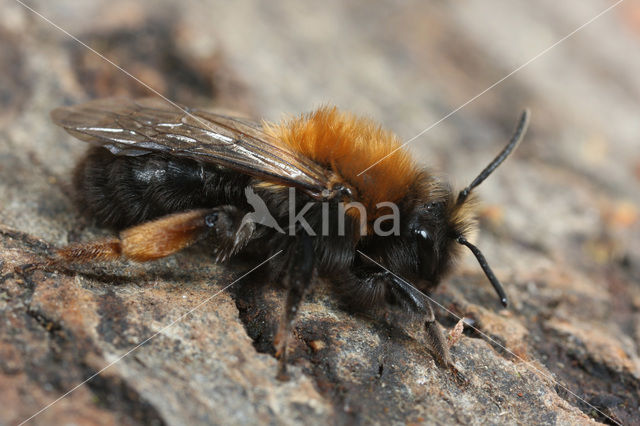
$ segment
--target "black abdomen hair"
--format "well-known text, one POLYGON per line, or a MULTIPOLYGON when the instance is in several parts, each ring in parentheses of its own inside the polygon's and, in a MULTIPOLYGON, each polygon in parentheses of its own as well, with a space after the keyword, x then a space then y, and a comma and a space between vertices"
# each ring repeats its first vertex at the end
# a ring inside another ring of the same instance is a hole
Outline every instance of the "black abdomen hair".
POLYGON ((102 225, 120 229, 153 219, 164 215, 196 208, 209 208, 227 204, 242 206, 246 203, 242 189, 251 182, 248 176, 214 165, 198 162, 194 160, 156 153, 151 153, 138 156, 119 156, 111 154, 106 148, 95 147, 90 149, 84 160, 79 163, 74 175, 74 184, 80 209, 102 225))

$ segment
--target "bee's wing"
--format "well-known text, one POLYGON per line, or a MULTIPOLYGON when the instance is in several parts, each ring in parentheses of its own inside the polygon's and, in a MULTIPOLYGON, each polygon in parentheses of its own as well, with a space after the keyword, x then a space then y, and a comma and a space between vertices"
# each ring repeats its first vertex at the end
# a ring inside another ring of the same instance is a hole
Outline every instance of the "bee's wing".
POLYGON ((237 118, 187 108, 181 109, 154 99, 133 100, 117 99, 105 99, 53 110, 51 116, 54 122, 79 139, 105 147, 115 154, 133 156, 153 152, 164 152, 169 154, 221 165, 269 181, 302 189, 314 197, 319 197, 323 190, 328 189, 328 177, 325 169, 308 158, 279 147, 271 137, 263 131, 261 125, 237 118))

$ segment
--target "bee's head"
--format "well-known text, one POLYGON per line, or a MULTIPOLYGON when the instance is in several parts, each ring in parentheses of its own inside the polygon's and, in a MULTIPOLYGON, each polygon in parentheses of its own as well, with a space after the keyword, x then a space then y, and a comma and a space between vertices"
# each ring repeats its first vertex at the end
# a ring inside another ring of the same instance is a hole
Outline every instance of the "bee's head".
POLYGON ((507 157, 516 147, 525 133, 529 119, 529 110, 524 110, 515 132, 510 141, 495 159, 455 198, 449 189, 431 184, 430 197, 428 203, 418 203, 409 223, 409 231, 417 241, 419 261, 418 271, 422 278, 434 283, 438 282, 443 274, 448 271, 459 247, 464 246, 471 250, 497 293, 503 306, 507 306, 507 297, 500 283, 494 274, 480 250, 468 241, 469 234, 475 223, 473 189, 485 180, 507 157))

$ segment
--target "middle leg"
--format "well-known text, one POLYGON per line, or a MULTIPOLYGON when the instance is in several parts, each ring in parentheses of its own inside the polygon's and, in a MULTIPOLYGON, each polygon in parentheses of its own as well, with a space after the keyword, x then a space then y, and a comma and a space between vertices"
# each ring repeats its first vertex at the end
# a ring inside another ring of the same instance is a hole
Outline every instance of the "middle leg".
POLYGON ((303 232, 295 237, 295 241, 287 254, 288 257, 286 265, 287 271, 285 282, 287 290, 287 297, 283 314, 274 342, 276 349, 276 356, 279 360, 277 378, 282 381, 288 380, 288 376, 286 371, 287 365, 287 347, 293 323, 301 302, 312 280, 315 263, 313 242, 310 236, 303 232))

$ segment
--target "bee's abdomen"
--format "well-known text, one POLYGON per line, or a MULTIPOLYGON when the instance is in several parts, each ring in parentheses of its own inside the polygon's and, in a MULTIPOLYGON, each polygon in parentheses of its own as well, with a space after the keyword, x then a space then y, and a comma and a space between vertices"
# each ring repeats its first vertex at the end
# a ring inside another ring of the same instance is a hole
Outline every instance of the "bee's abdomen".
POLYGON ((153 153, 137 156, 115 156, 103 147, 90 148, 86 158, 77 166, 74 177, 79 207, 100 224, 120 229, 168 214, 196 208, 214 207, 225 204, 243 204, 243 191, 245 186, 249 184, 249 176, 222 169, 214 165, 201 163, 191 159, 174 157, 158 153, 153 153))

